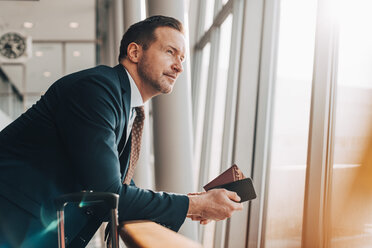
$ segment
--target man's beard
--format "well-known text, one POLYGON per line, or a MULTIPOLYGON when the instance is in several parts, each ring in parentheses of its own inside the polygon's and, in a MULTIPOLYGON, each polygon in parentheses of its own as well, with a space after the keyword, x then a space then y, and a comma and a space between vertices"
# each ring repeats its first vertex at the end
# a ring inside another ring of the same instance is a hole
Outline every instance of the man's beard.
POLYGON ((137 71, 142 80, 143 83, 149 85, 158 92, 160 92, 164 94, 170 93, 172 91, 172 87, 166 82, 162 82, 161 79, 155 79, 151 78, 151 63, 147 58, 145 54, 144 54, 140 61, 138 63, 137 71))

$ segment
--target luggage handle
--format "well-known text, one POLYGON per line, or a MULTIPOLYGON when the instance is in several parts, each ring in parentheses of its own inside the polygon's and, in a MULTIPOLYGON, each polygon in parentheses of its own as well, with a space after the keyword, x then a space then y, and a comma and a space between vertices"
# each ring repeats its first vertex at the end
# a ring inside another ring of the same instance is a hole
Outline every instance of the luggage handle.
POLYGON ((80 204, 96 202, 105 202, 110 207, 111 211, 111 220, 111 224, 110 231, 112 235, 112 248, 118 247, 119 242, 118 238, 117 225, 118 225, 117 214, 118 201, 119 195, 112 193, 104 192, 82 191, 82 192, 66 194, 60 196, 54 200, 54 204, 57 210, 58 232, 58 248, 65 248, 65 243, 64 220, 64 208, 67 203, 80 203, 80 204))

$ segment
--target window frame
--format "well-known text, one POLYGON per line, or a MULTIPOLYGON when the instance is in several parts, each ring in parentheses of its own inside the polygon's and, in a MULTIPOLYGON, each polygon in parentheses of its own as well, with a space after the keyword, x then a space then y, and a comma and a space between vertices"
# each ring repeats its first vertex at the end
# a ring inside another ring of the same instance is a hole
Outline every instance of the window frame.
MULTIPOLYGON (((232 15, 232 29, 228 75, 228 86, 226 92, 225 114, 224 118, 222 143, 223 143, 221 159, 221 164, 232 164, 234 141, 237 97, 238 91, 239 67, 241 43, 243 10, 244 0, 229 0, 223 7, 221 0, 215 0, 213 21, 211 26, 208 30, 204 31, 204 14, 206 10, 206 1, 199 1, 199 14, 198 27, 196 37, 198 37, 194 47, 194 58, 193 97, 194 137, 198 128, 196 118, 199 116, 198 107, 200 103, 200 70, 202 58, 202 50, 206 44, 210 43, 210 52, 206 99, 206 104, 204 116, 201 156, 201 160, 195 162, 201 164, 199 178, 198 188, 200 191, 208 176, 212 144, 211 143, 214 114, 214 104, 216 97, 216 85, 218 66, 220 35, 220 28, 222 24, 231 13, 232 15)), ((216 223, 214 239, 215 247, 224 247, 225 241, 226 225, 226 221, 216 223)), ((203 228, 200 228, 199 233, 200 240, 203 241, 203 228)), ((218 165, 221 172, 226 169, 225 166, 218 165)))

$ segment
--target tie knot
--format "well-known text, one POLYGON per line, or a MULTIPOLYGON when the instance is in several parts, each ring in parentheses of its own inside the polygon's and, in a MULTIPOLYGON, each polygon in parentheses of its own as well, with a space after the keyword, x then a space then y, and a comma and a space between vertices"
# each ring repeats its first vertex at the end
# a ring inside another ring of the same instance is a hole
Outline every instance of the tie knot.
POLYGON ((140 107, 135 107, 135 109, 137 117, 141 119, 145 119, 145 117, 144 106, 138 106, 140 107))

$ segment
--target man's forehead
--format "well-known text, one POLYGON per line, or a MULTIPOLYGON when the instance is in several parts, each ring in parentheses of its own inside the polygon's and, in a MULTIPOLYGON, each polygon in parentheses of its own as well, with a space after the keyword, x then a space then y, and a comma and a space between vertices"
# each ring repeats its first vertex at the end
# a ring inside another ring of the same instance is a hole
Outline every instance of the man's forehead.
POLYGON ((182 32, 170 27, 158 27, 155 31, 156 40, 160 42, 162 46, 170 46, 178 50, 182 53, 185 53, 185 38, 182 32))

